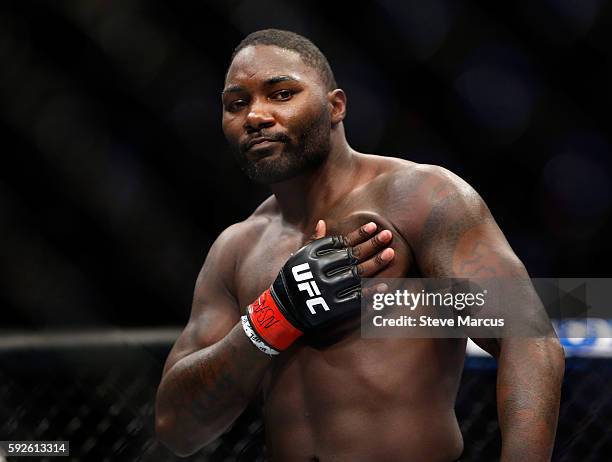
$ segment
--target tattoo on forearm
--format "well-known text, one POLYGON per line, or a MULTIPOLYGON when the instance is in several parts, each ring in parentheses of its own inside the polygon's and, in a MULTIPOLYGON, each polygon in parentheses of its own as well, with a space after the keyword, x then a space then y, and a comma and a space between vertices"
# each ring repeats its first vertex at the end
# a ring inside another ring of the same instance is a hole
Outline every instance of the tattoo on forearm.
MULTIPOLYGON (((205 419, 222 411, 227 404, 228 399, 235 400, 235 396, 242 393, 236 378, 242 369, 243 372, 247 366, 241 355, 235 353, 237 349, 234 345, 229 344, 229 350, 223 357, 214 359, 205 357, 193 362, 188 365, 182 379, 174 379, 174 386, 178 388, 167 396, 173 396, 175 405, 189 410, 196 418, 205 419)), ((206 354, 212 356, 213 352, 206 354)))
MULTIPOLYGON (((560 396, 560 389, 563 372, 563 361, 558 357, 548 353, 552 351, 539 343, 532 343, 531 348, 536 350, 524 351, 520 354, 521 359, 526 357, 538 361, 533 366, 523 360, 505 359, 504 369, 498 373, 498 395, 500 426, 505 439, 510 441, 517 446, 522 444, 527 451, 539 451, 543 453, 551 451, 557 424, 560 396)), ((520 449, 514 446, 512 451, 520 449)))

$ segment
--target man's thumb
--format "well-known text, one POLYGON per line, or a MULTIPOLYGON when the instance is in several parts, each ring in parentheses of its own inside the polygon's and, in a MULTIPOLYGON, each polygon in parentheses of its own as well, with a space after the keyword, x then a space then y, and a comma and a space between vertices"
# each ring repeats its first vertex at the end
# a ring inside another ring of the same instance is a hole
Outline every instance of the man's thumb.
POLYGON ((312 235, 312 240, 315 240, 324 237, 326 234, 326 224, 324 220, 318 220, 318 221, 315 228, 315 232, 313 236, 312 235))

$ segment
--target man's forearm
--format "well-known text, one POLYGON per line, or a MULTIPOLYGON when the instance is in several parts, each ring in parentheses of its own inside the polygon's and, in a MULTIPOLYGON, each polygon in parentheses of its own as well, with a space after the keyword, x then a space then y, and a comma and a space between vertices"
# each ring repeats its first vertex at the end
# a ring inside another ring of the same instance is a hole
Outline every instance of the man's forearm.
POLYGON ((497 395, 498 411, 502 440, 502 462, 519 461, 547 461, 551 458, 556 431, 564 366, 564 353, 556 337, 545 338, 522 338, 504 339, 501 346, 497 382, 497 395))
POLYGON ((256 392, 263 375, 271 361, 271 357, 261 352, 252 344, 243 331, 239 322, 222 340, 206 348, 193 353, 181 359, 168 370, 162 379, 157 395, 156 410, 156 431, 160 440, 179 455, 189 455, 220 436, 242 412, 256 392))

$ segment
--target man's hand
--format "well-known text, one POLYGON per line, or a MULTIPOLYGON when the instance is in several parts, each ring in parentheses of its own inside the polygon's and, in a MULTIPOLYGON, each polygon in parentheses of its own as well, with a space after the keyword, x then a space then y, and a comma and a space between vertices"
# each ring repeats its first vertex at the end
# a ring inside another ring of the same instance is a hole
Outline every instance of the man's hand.
POLYGON ((377 230, 376 224, 370 222, 345 236, 325 236, 325 223, 321 220, 317 225, 313 241, 309 242, 288 259, 270 288, 248 307, 248 316, 243 317, 244 330, 258 348, 268 354, 275 354, 286 349, 298 338, 305 333, 326 327, 359 312, 361 304, 361 278, 373 276, 389 265, 394 257, 394 250, 388 247, 392 238, 392 233, 386 229, 372 236, 377 230))

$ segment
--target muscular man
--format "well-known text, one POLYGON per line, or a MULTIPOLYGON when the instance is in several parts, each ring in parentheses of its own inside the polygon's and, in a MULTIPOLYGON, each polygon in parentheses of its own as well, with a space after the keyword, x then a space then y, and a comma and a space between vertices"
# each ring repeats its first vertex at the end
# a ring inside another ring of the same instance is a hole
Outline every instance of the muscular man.
MULTIPOLYGON (((479 274, 528 277, 523 266, 510 247, 481 198, 467 183, 443 168, 355 152, 346 141, 343 123, 346 111, 346 94, 338 88, 327 60, 309 40, 286 31, 266 30, 248 35, 234 51, 222 94, 224 134, 235 149, 241 166, 252 179, 268 184, 273 193, 249 218, 226 229, 212 246, 197 281, 190 320, 169 355, 158 392, 156 426, 159 438, 177 454, 188 455, 221 436, 255 396, 262 396, 268 458, 274 461, 454 461, 462 454, 463 444, 454 409, 465 353, 466 339, 363 339, 358 325, 346 318, 355 307, 355 286, 360 276, 403 277, 470 277, 479 274), (307 262, 313 278, 342 299, 327 298, 329 311, 315 305, 313 312, 331 314, 320 325, 313 323, 292 279, 291 268, 307 262), (271 299, 282 328, 272 336, 258 322, 258 310, 271 299), (316 222, 315 240, 297 252, 309 239, 316 222)), ((503 461, 549 461, 556 428, 564 359, 562 349, 555 337, 513 339, 473 339, 498 359, 497 397, 503 461)))

